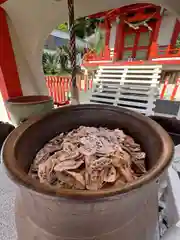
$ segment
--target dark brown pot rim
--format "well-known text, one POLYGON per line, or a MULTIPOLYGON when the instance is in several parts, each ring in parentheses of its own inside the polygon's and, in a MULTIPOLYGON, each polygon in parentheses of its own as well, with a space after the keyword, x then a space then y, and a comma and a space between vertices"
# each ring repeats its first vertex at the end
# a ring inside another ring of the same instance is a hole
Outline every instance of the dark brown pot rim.
POLYGON ((39 104, 47 102, 52 101, 52 97, 44 95, 30 95, 28 96, 22 96, 11 98, 6 101, 6 103, 15 104, 15 105, 18 104, 18 105, 21 104, 31 105, 32 104, 39 104))
POLYGON ((14 147, 19 139, 23 133, 35 123, 41 120, 47 116, 47 115, 32 118, 21 125, 12 132, 4 143, 3 150, 1 153, 3 161, 7 174, 16 184, 24 187, 36 192, 36 193, 41 194, 48 196, 55 197, 68 198, 88 200, 93 199, 98 199, 121 194, 143 187, 144 185, 157 180, 160 175, 164 172, 169 165, 170 165, 174 150, 174 146, 172 141, 167 132, 158 124, 154 121, 138 113, 129 110, 124 108, 98 104, 81 104, 83 105, 68 106, 51 111, 48 115, 49 116, 56 112, 61 112, 69 110, 72 111, 86 109, 90 107, 91 109, 94 108, 98 111, 98 107, 102 109, 102 106, 109 110, 114 111, 118 111, 136 118, 143 123, 148 124, 152 131, 156 131, 159 135, 162 143, 162 150, 159 158, 156 165, 148 171, 148 173, 132 183, 128 184, 123 188, 114 187, 109 189, 104 189, 96 191, 79 190, 63 189, 56 191, 44 186, 38 182, 33 180, 28 174, 23 171, 16 168, 15 163, 15 154, 14 147))

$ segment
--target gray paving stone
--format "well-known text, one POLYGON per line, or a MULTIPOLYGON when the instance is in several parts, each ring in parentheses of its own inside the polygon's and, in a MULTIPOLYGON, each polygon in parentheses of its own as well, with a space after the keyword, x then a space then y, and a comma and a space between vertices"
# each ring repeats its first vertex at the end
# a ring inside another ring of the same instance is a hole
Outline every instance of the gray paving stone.
POLYGON ((174 226, 170 229, 168 231, 162 239, 163 240, 179 240, 180 238, 180 226, 176 225, 177 226, 174 226))
POLYGON ((0 222, 5 224, 9 223, 7 224, 13 225, 14 223, 14 205, 15 195, 13 191, 12 193, 8 193, 1 196, 0 199, 0 205, 1 203, 0 212, 0 222))
POLYGON ((14 215, 14 208, 15 192, 16 186, 10 181, 6 175, 2 166, 1 164, 0 167, 0 240, 15 240, 17 239, 15 226, 14 215))
POLYGON ((0 222, 0 239, 3 240, 15 240, 17 239, 16 232, 14 231, 14 227, 12 230, 11 226, 7 225, 9 224, 4 224, 0 222))
POLYGON ((1 163, 0 165, 0 196, 7 193, 11 192, 15 192, 16 186, 15 184, 10 181, 6 175, 5 171, 1 163))

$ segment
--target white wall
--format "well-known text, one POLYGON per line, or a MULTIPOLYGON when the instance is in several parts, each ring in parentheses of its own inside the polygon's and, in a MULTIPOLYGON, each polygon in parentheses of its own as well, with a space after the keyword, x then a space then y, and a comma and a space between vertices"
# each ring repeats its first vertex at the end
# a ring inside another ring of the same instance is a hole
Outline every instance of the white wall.
POLYGON ((162 22, 160 28, 158 39, 158 44, 161 45, 169 45, 171 41, 172 35, 173 34, 176 21, 176 16, 175 16, 170 13, 168 13, 168 16, 164 16, 162 20, 162 22))
MULTIPOLYGON (((42 69, 41 58, 44 41, 53 29, 60 23, 67 21, 68 17, 67 0, 9 0, 3 4, 3 6, 9 19, 8 23, 12 38, 16 61, 18 66, 18 70, 24 94, 42 94, 47 93, 47 89, 45 83, 42 69)), ((144 0, 99 0, 95 2, 91 0, 75 0, 75 16, 78 17, 86 16, 91 14, 119 7, 124 5, 133 4, 139 2, 144 2, 144 0)), ((171 9, 176 15, 180 15, 180 1, 174 0, 151 0, 152 3, 160 4, 167 8, 171 9)))
POLYGON ((37 62, 37 66, 33 68, 34 64, 29 64, 30 59, 27 58, 30 57, 30 53, 29 56, 27 52, 27 56, 24 50, 23 52, 23 47, 20 42, 14 25, 13 24, 12 20, 8 18, 8 23, 11 36, 12 43, 15 55, 18 71, 20 78, 21 85, 23 92, 24 95, 42 94, 46 94, 47 93, 45 84, 43 84, 44 82, 44 76, 43 72, 41 75, 41 58, 38 64, 37 60, 38 61, 41 57, 39 53, 33 61, 37 62), (38 73, 37 74, 37 75, 34 74, 38 73))
POLYGON ((8 117, 7 113, 3 100, 1 93, 0 94, 0 121, 6 122, 10 122, 9 118, 8 117))
MULTIPOLYGON (((69 32, 65 32, 60 30, 53 30, 50 35, 63 39, 65 39, 70 40, 70 36, 69 32)), ((81 47, 79 48, 84 48, 89 46, 89 43, 83 40, 78 37, 76 37, 76 46, 81 47)))

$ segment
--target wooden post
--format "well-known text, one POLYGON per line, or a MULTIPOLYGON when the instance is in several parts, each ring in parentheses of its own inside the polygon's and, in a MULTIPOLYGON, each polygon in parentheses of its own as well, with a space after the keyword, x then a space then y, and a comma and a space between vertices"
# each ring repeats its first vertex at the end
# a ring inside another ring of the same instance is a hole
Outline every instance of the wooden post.
POLYGON ((179 20, 180 19, 176 20, 176 23, 174 27, 174 31, 172 35, 170 46, 172 47, 170 47, 171 49, 175 48, 176 44, 180 31, 180 24, 179 20))
POLYGON ((125 24, 123 19, 121 19, 120 23, 117 23, 116 32, 116 37, 114 51, 114 60, 116 61, 121 59, 122 57, 124 45, 124 28, 125 24))
POLYGON ((168 78, 166 78, 163 88, 160 95, 160 99, 163 99, 168 85, 168 78))
POLYGON ((149 54, 147 55, 149 55, 148 59, 150 60, 154 58, 157 58, 158 56, 158 46, 156 42, 152 42, 152 43, 149 49, 149 54))
POLYGON ((178 90, 180 83, 180 78, 177 79, 177 80, 174 88, 172 94, 170 98, 171 101, 175 100, 176 94, 178 90))
POLYGON ((105 22, 106 37, 105 38, 105 46, 109 48, 110 35, 111 31, 111 27, 108 19, 106 19, 105 22))
POLYGON ((84 75, 84 91, 87 92, 88 76, 88 70, 86 68, 84 75))
POLYGON ((161 24, 162 20, 162 17, 160 13, 161 11, 161 7, 157 7, 157 11, 159 11, 159 15, 157 21, 156 20, 155 30, 154 28, 151 40, 151 45, 149 49, 148 56, 149 56, 148 59, 156 58, 158 55, 158 46, 157 42, 159 34, 161 24))

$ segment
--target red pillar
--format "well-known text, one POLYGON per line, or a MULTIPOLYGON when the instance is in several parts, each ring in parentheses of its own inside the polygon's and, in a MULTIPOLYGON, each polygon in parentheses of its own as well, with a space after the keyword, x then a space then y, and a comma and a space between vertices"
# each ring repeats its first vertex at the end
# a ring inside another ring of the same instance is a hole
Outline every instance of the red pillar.
POLYGON ((105 40, 105 46, 109 48, 109 44, 110 38, 111 27, 108 19, 106 19, 105 22, 105 29, 106 33, 105 40))
POLYGON ((0 7, 0 89, 3 99, 6 100, 11 97, 21 96, 22 94, 21 86, 19 78, 16 64, 12 45, 10 36, 7 22, 6 18, 6 14, 3 8, 0 7))
POLYGON ((156 58, 158 54, 158 41, 157 43, 158 39, 159 33, 162 20, 162 16, 160 15, 161 7, 158 8, 159 14, 159 18, 157 19, 155 27, 152 34, 151 41, 151 46, 150 46, 148 54, 149 58, 149 59, 156 58))
POLYGON ((136 55, 139 41, 140 37, 140 34, 141 32, 137 30, 135 40, 133 49, 132 53, 132 57, 135 58, 136 58, 136 55))
POLYGON ((116 61, 122 58, 123 51, 124 45, 124 34, 125 36, 124 30, 125 24, 123 19, 121 19, 120 23, 117 23, 116 32, 115 46, 114 49, 114 60, 116 61))
POLYGON ((171 101, 175 100, 176 95, 179 87, 180 85, 180 78, 178 78, 174 87, 172 94, 170 98, 171 101))
POLYGON ((160 94, 160 99, 163 99, 167 88, 168 86, 169 78, 166 78, 166 79, 163 86, 162 90, 160 94))
POLYGON ((180 31, 180 21, 178 20, 176 20, 176 24, 175 25, 173 34, 171 40, 171 48, 175 48, 176 44, 180 31))

